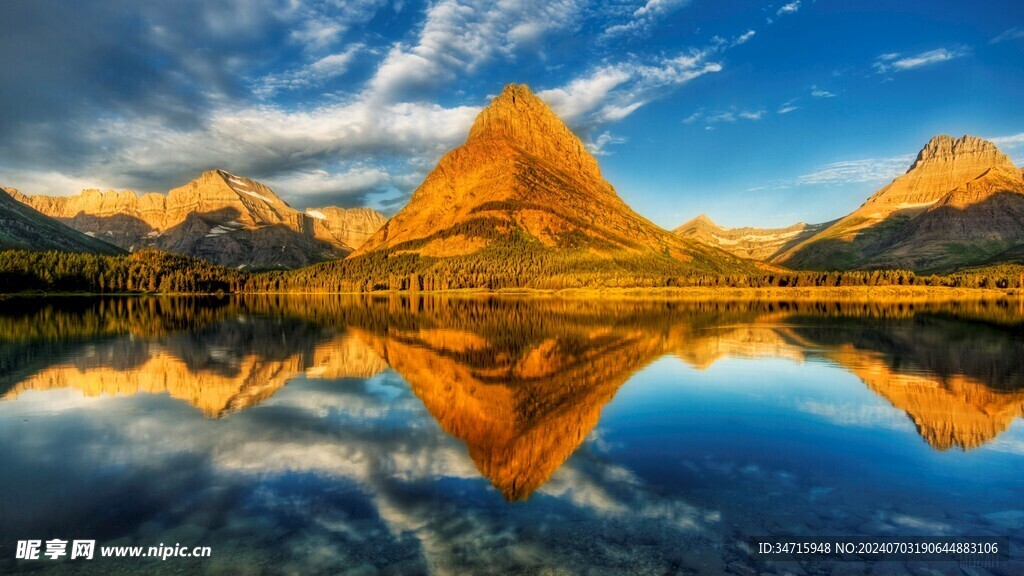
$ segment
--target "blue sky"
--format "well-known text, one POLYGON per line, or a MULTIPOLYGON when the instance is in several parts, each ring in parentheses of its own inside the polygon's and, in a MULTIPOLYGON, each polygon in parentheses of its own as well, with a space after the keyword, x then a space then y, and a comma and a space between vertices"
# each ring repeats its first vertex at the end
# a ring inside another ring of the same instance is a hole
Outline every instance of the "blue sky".
POLYGON ((400 208, 442 153, 462 142, 477 111, 508 82, 527 83, 559 113, 599 156, 605 175, 633 207, 662 226, 673 227, 702 212, 724 225, 782 226, 798 221, 820 222, 844 215, 909 165, 917 151, 936 133, 990 137, 1019 163, 1024 156, 1024 4, 1014 1, 971 3, 948 1, 800 0, 774 2, 690 0, 433 1, 245 0, 138 3, 133 0, 4 0, 0 14, 0 183, 31 193, 70 194, 87 187, 165 191, 215 166, 266 182, 296 207, 369 205, 390 213, 400 208))

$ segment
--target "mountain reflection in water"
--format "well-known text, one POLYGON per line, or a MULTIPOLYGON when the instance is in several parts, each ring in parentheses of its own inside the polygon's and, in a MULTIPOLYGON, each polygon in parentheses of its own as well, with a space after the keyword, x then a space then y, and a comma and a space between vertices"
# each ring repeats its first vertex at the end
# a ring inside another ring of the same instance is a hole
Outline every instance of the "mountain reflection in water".
POLYGON ((88 396, 166 393, 215 418, 258 405, 300 374, 307 379, 368 378, 390 367, 405 380, 443 430, 465 444, 477 470, 510 500, 523 500, 544 484, 594 430, 603 409, 635 372, 670 354, 701 371, 726 358, 778 358, 796 362, 827 362, 856 375, 870 390, 907 415, 923 439, 936 450, 973 449, 992 441, 1024 414, 1024 360, 1020 315, 1013 306, 997 302, 949 304, 853 304, 835 303, 610 301, 496 297, 264 297, 244 298, 135 298, 11 300, 0 302, 0 398, 12 403, 27 391, 72 388, 88 396))

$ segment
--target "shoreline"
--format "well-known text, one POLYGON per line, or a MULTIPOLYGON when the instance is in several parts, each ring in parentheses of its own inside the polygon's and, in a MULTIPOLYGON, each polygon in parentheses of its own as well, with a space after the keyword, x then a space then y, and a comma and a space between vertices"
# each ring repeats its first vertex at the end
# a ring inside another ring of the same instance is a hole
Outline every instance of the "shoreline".
POLYGON ((765 300, 832 301, 839 300, 868 302, 878 300, 913 302, 1024 299, 1024 289, 959 288, 935 286, 869 286, 823 287, 803 287, 777 287, 755 288, 720 287, 594 288, 542 289, 527 288, 494 290, 478 289, 464 289, 429 291, 321 292, 298 292, 290 291, 197 293, 193 292, 137 292, 105 293, 83 292, 24 292, 0 294, 0 299, 17 298, 90 297, 216 297, 285 296, 357 296, 378 297, 423 295, 428 296, 475 297, 484 296, 513 297, 560 297, 576 299, 608 298, 622 300, 650 299, 690 301, 699 300, 765 300))

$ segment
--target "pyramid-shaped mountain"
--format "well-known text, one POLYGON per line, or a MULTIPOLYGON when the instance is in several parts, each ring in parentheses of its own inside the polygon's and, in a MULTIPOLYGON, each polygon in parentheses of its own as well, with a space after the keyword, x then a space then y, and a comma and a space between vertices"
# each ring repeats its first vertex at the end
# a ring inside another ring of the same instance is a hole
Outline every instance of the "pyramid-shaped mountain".
POLYGON ((603 178, 597 162, 577 136, 525 85, 509 85, 478 115, 465 144, 447 153, 416 191, 407 206, 393 217, 348 260, 370 255, 415 256, 421 269, 437 259, 459 259, 458 271, 478 271, 491 278, 502 269, 514 270, 514 276, 528 283, 528 267, 542 261, 543 273, 580 277, 617 271, 625 275, 660 273, 668 275, 699 271, 727 272, 751 269, 752 264, 718 250, 672 235, 633 211, 603 178))
POLYGON ((1000 260, 1000 255, 1014 251, 1024 244, 1024 181, 1021 170, 991 142, 970 135, 957 139, 942 134, 932 139, 921 151, 908 171, 874 194, 858 209, 774 257, 773 261, 797 269, 907 268, 922 271, 945 271, 1000 260))
POLYGON ((0 188, 0 249, 54 250, 76 252, 86 252, 113 255, 124 252, 115 246, 81 233, 57 221, 18 201, 16 197, 21 196, 16 189, 0 188))
MULTIPOLYGON (((266 186, 256 181, 221 170, 212 170, 166 194, 88 190, 70 197, 30 196, 18 195, 18 200, 80 231, 131 251, 143 248, 150 248, 202 258, 216 264, 256 269, 300 267, 323 261, 343 258, 353 250, 343 239, 362 239, 349 231, 348 213, 324 209, 304 213, 291 207, 266 186)), ((362 228, 383 222, 381 218, 362 224, 362 228)), ((365 220, 363 213, 352 213, 359 220, 365 220)))

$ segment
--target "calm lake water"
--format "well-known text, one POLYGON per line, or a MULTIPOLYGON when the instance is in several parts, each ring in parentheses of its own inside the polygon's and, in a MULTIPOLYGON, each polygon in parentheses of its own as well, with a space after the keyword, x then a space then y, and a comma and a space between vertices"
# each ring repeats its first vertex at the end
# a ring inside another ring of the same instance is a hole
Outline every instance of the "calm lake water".
POLYGON ((351 297, 159 298, 6 298, 0 307, 0 573, 90 574, 790 574, 1024 575, 1024 317, 1017 302, 944 305, 618 302, 545 298, 361 298, 351 297), (1010 536, 1013 560, 963 568, 949 562, 769 562, 750 557, 747 538, 765 536, 930 535, 1010 536), (14 560, 17 539, 95 539, 99 546, 210 546, 211 559, 14 560))

